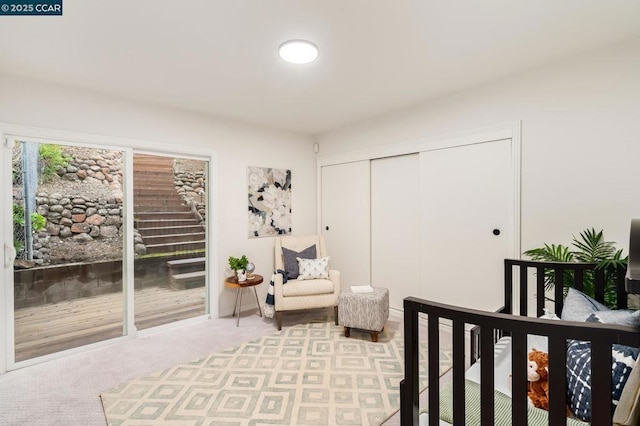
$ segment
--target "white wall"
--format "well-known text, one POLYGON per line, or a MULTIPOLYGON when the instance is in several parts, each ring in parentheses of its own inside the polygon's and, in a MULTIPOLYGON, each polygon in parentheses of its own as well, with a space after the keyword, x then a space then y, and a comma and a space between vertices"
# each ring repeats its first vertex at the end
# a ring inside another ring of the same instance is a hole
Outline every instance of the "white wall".
POLYGON ((570 244, 571 236, 588 227, 605 230, 605 238, 614 241, 627 252, 630 218, 640 217, 640 40, 634 40, 606 49, 567 59, 561 63, 552 64, 506 79, 466 90, 417 106, 321 135, 317 139, 323 156, 452 134, 514 121, 522 121, 522 250, 539 246, 544 242, 570 244))
MULTIPOLYGON (((269 278, 274 268, 273 251, 273 238, 247 239, 247 193, 246 170, 248 165, 292 169, 292 196, 293 230, 295 234, 314 233, 316 225, 316 171, 312 137, 248 125, 191 112, 114 98, 100 94, 47 84, 0 74, 0 123, 15 124, 134 139, 143 141, 137 148, 152 149, 159 144, 172 146, 178 152, 188 153, 192 150, 217 152, 219 163, 219 235, 213 235, 213 241, 218 243, 218 261, 219 276, 214 284, 218 287, 221 298, 219 307, 221 315, 229 315, 233 312, 234 293, 224 288, 223 279, 226 274, 228 256, 245 254, 256 264, 257 272, 269 278)), ((259 286, 260 296, 263 301, 267 285, 259 286)))

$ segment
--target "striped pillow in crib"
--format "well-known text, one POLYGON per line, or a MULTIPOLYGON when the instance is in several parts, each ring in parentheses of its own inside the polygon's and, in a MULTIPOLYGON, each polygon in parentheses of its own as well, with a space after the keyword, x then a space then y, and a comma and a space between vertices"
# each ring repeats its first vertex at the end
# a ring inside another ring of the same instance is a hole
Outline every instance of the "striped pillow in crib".
MULTIPOLYGON (((591 421, 591 363, 590 342, 572 340, 569 344, 567 350, 567 395, 570 408, 577 418, 586 421, 591 421)), ((619 401, 624 387, 638 358, 640 349, 617 344, 613 344, 612 349, 612 416, 619 401)), ((586 320, 590 322, 604 322, 595 312, 586 320)))

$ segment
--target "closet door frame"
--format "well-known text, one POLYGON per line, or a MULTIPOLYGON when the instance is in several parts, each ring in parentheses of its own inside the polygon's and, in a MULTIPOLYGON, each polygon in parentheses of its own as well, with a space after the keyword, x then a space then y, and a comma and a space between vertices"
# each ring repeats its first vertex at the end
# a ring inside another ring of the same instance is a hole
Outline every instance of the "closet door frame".
MULTIPOLYGON (((511 143, 511 193, 512 203, 510 215, 510 225, 514 231, 508 248, 512 258, 519 259, 521 251, 521 226, 520 222, 521 214, 521 121, 508 123, 447 135, 424 138, 371 148, 363 150, 316 157, 317 175, 317 232, 322 234, 322 167, 358 161, 378 159, 382 158, 423 152, 510 139, 511 143)), ((518 293, 514 295, 515 301, 519 297, 518 293)))

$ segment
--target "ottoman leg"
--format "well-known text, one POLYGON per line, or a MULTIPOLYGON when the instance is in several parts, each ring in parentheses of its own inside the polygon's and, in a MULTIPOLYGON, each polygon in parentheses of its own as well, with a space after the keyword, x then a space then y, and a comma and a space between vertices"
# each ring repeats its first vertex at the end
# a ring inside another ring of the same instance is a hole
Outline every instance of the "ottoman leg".
POLYGON ((345 338, 346 337, 350 337, 350 327, 344 327, 345 338))
POLYGON ((378 332, 376 331, 372 331, 372 340, 373 342, 377 342, 378 340, 378 332))
POLYGON ((334 310, 335 324, 336 326, 339 325, 338 319, 338 305, 334 306, 334 310))

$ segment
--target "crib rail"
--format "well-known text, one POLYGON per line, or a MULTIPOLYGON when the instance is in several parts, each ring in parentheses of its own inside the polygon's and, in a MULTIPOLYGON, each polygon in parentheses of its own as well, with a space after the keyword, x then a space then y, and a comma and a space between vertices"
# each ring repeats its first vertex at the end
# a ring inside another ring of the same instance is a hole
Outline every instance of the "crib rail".
MULTIPOLYGON (((504 293, 505 298, 503 307, 498 312, 514 314, 514 278, 518 280, 519 306, 519 315, 528 316, 529 288, 535 285, 536 301, 536 316, 543 315, 545 304, 548 300, 545 296, 545 272, 549 271, 554 275, 553 304, 555 313, 560 317, 563 306, 564 280, 568 273, 573 279, 575 289, 585 292, 584 283, 586 274, 593 274, 593 292, 586 293, 601 303, 605 303, 606 284, 605 273, 613 273, 615 278, 616 309, 625 309, 629 306, 625 286, 626 269, 622 267, 611 267, 607 269, 597 269, 597 264, 593 263, 561 262, 546 262, 515 259, 505 259, 504 293), (535 282, 529 281, 529 274, 531 270, 535 271, 535 282)), ((475 362, 480 356, 479 328, 471 329, 471 363, 475 362)), ((503 334, 498 330, 496 334, 496 341, 503 334)))
MULTIPOLYGON (((409 296, 404 301, 404 321, 405 377, 400 384, 401 402, 401 425, 406 426, 419 424, 419 409, 418 396, 419 370, 418 347, 420 337, 418 323, 420 313, 426 314, 428 323, 427 331, 428 347, 428 402, 429 424, 437 425, 439 420, 439 353, 440 349, 439 326, 440 319, 451 320, 453 351, 453 401, 454 425, 464 425, 465 417, 464 387, 465 379, 465 324, 478 325, 481 358, 494 360, 494 336, 497 330, 510 334, 512 339, 512 414, 513 424, 527 425, 527 334, 547 336, 549 340, 549 390, 550 394, 549 425, 565 425, 567 400, 566 393, 566 340, 575 339, 591 342, 592 372, 592 425, 608 425, 612 423, 611 390, 611 347, 614 343, 638 347, 640 343, 640 333, 629 327, 604 324, 545 320, 501 313, 491 313, 433 302, 409 296), (552 374, 558 370, 563 374, 552 374)), ((494 362, 483 362, 480 369, 481 415, 482 425, 494 425, 494 362)))

